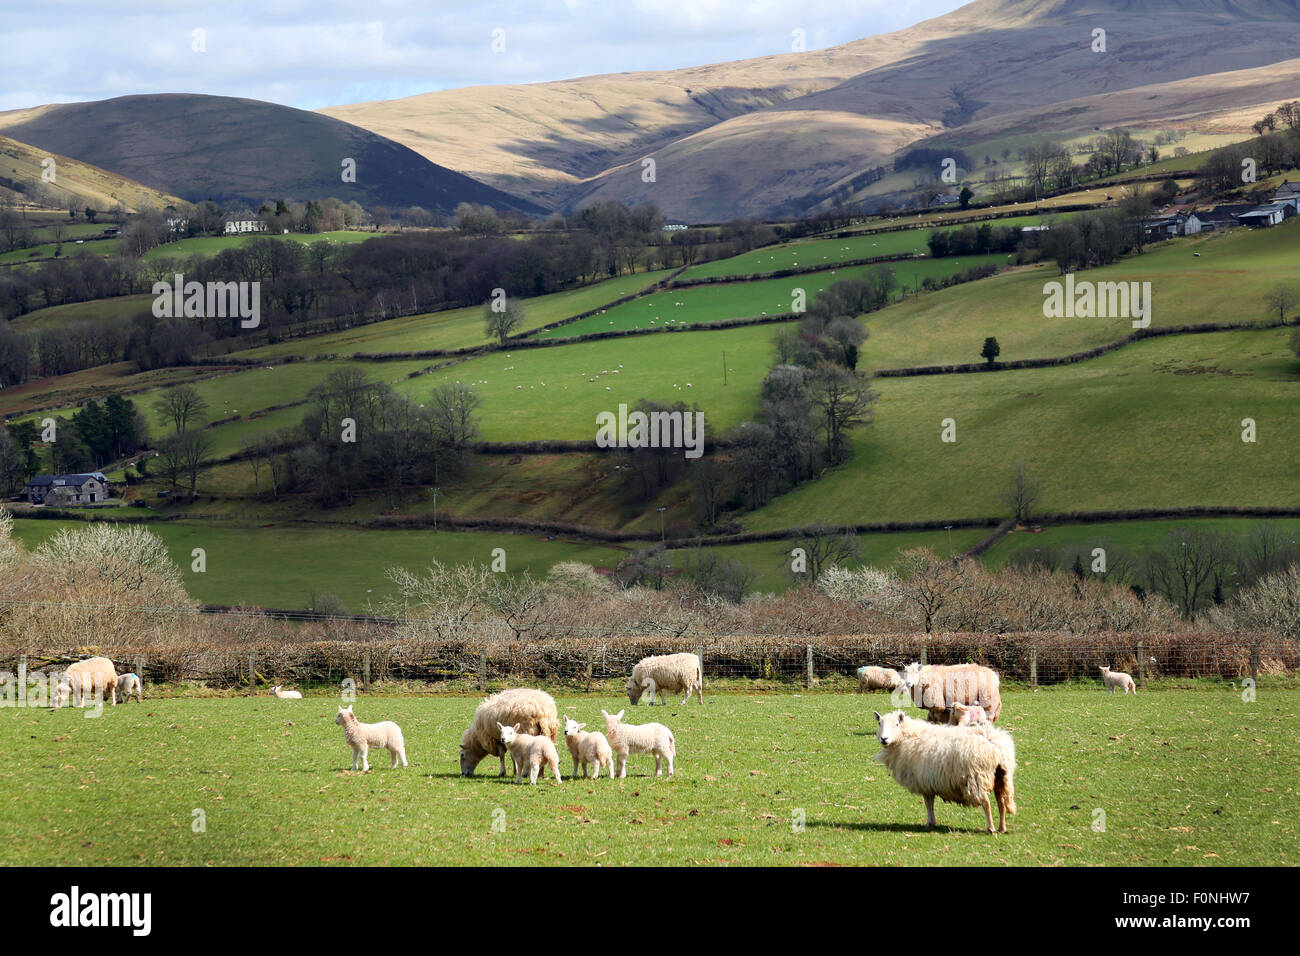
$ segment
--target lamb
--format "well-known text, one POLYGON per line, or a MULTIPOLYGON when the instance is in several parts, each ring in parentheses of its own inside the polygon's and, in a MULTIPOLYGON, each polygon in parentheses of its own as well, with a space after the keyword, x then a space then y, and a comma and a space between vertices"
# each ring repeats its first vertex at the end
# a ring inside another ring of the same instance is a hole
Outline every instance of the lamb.
POLYGON ((876 666, 864 666, 857 669, 858 686, 856 692, 865 693, 876 690, 886 690, 890 691, 903 686, 903 679, 896 670, 889 668, 883 668, 876 666))
POLYGON ((614 777, 612 749, 605 735, 599 732, 585 732, 586 723, 579 723, 570 718, 565 719, 565 741, 573 759, 573 777, 579 777, 579 763, 585 779, 588 775, 588 765, 594 767, 594 779, 598 779, 602 767, 608 768, 610 779, 614 777))
POLYGON ((133 693, 137 701, 142 703, 142 681, 136 673, 128 673, 118 677, 117 690, 118 699, 128 702, 133 693))
POLYGON ((1016 763, 1014 742, 1008 733, 990 726, 960 727, 937 725, 907 717, 901 710, 882 716, 875 713, 882 750, 875 758, 887 767, 896 782, 912 793, 923 797, 927 813, 927 828, 935 827, 934 800, 936 796, 948 802, 983 808, 986 816, 986 832, 994 833, 989 792, 996 797, 999 809, 999 832, 1007 833, 1006 816, 1015 814, 1014 775, 1016 763))
POLYGON ((613 716, 602 709, 609 743, 617 759, 616 777, 626 778, 626 761, 629 753, 654 753, 656 765, 655 776, 660 776, 665 758, 667 763, 667 776, 672 777, 674 773, 675 739, 670 729, 659 723, 632 725, 621 723, 625 710, 613 716))
POLYGON ((1099 668, 1102 675, 1104 684, 1109 693, 1114 693, 1117 688, 1122 688, 1125 695, 1131 692, 1136 696, 1136 685, 1131 675, 1123 672, 1112 672, 1109 667, 1103 666, 1099 668))
POLYGON ((651 696, 651 707, 655 702, 656 695, 663 698, 663 705, 667 705, 666 693, 684 692, 683 705, 687 702, 692 693, 697 693, 700 704, 702 704, 702 668, 699 656, 690 652, 651 656, 644 658, 636 664, 628 681, 627 691, 630 702, 634 707, 648 690, 651 696))
POLYGON ((508 752, 501 740, 498 725, 510 726, 519 725, 522 733, 545 736, 555 743, 559 730, 558 713, 554 699, 544 691, 527 688, 516 688, 499 692, 481 702, 475 711, 471 725, 462 735, 460 747, 460 771, 463 776, 472 776, 477 765, 489 754, 500 758, 500 776, 505 776, 505 757, 508 752))
POLYGON ((271 690, 272 695, 280 699, 302 699, 302 695, 299 691, 293 690, 283 690, 281 685, 275 685, 271 690))
POLYGON ((501 743, 509 750, 517 770, 516 783, 522 783, 525 766, 529 771, 529 785, 535 785, 543 765, 548 766, 554 775, 556 786, 562 783, 558 753, 553 741, 548 737, 521 733, 519 723, 511 727, 498 724, 501 743))
POLYGON ((949 709, 949 725, 962 726, 979 725, 988 723, 987 715, 982 707, 973 705, 955 704, 949 709))
POLYGON ((957 704, 977 705, 983 708, 990 722, 996 721, 1001 712, 1000 683, 998 674, 990 668, 972 664, 922 666, 919 662, 913 662, 904 669, 901 676, 907 692, 917 706, 929 710, 929 720, 942 723, 947 720, 946 710, 957 704))
POLYGON ((70 699, 78 706, 84 705, 86 691, 91 690, 97 695, 102 695, 116 705, 117 676, 114 665, 109 659, 97 656, 77 662, 69 666, 64 673, 64 678, 56 690, 54 705, 56 709, 62 707, 70 699))
POLYGON ((368 749, 388 749, 392 759, 392 769, 408 766, 403 735, 399 726, 390 720, 372 724, 361 723, 352 711, 352 704, 347 707, 339 707, 335 722, 344 728, 345 739, 352 749, 353 755, 352 771, 356 771, 359 756, 363 772, 369 772, 368 749))

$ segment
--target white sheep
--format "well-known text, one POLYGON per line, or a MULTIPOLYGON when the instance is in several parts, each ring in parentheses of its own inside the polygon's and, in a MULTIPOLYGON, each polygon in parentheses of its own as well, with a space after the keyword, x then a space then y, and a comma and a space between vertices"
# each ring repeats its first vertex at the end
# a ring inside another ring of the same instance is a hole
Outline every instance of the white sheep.
POLYGON ((562 783, 558 754, 554 742, 545 736, 533 735, 521 733, 519 723, 511 727, 498 724, 501 742, 510 753, 517 769, 516 782, 521 784, 525 768, 529 770, 529 785, 535 785, 543 765, 550 768, 555 778, 556 786, 562 783))
POLYGON ((134 673, 128 673, 118 677, 116 692, 120 701, 127 702, 134 693, 137 701, 142 703, 142 680, 134 673))
POLYGON ((1124 694, 1132 693, 1136 696, 1136 685, 1131 675, 1123 672, 1113 672, 1106 665, 1099 668, 1102 675, 1104 684, 1109 693, 1114 693, 1117 688, 1121 688, 1124 694))
POLYGON ((616 776, 623 779, 626 775, 626 764, 629 753, 653 753, 656 765, 655 776, 660 776, 665 759, 667 763, 667 774, 670 778, 674 773, 675 739, 670 729, 659 723, 632 725, 621 723, 625 710, 613 716, 602 709, 608 740, 613 752, 617 757, 616 776))
POLYGON ((86 691, 91 691, 103 699, 109 699, 114 707, 117 702, 116 691, 117 677, 114 665, 109 659, 97 656, 74 663, 65 670, 63 679, 56 689, 54 705, 56 709, 65 705, 70 699, 78 706, 84 706, 86 691))
POLYGON ((302 699, 302 695, 299 691, 293 690, 283 690, 281 685, 275 685, 271 690, 272 695, 279 699, 302 699))
POLYGON ((999 804, 999 832, 1006 832, 1006 815, 1015 815, 1014 775, 1016 764, 1014 741, 1006 732, 988 725, 960 727, 934 724, 909 718, 901 710, 882 716, 875 713, 882 750, 875 758, 886 766, 897 783, 912 793, 923 797, 927 813, 927 828, 935 827, 934 800, 937 796, 945 801, 985 809, 987 832, 994 833, 989 793, 993 794, 999 804))
POLYGON ((684 693, 682 704, 686 703, 692 693, 698 694, 699 703, 703 704, 702 691, 702 668, 699 656, 690 652, 666 655, 657 655, 644 658, 636 664, 628 681, 627 692, 631 704, 635 706, 647 691, 651 694, 651 707, 655 702, 656 696, 663 697, 663 705, 667 705, 666 694, 684 693))
POLYGON ((502 691, 482 701, 476 708, 471 725, 462 735, 460 745, 460 771, 463 776, 471 776, 476 766, 489 754, 500 758, 500 776, 506 775, 505 757, 508 752, 501 741, 498 724, 509 726, 520 725, 522 733, 545 736, 555 742, 559 731, 558 713, 554 699, 544 691, 528 688, 516 688, 502 691))
POLYGON ((876 666, 864 666, 857 669, 858 686, 856 692, 864 693, 876 690, 886 690, 890 691, 903 686, 903 679, 897 671, 891 668, 884 668, 876 666))
POLYGON ((949 725, 964 726, 985 724, 989 722, 986 713, 982 707, 976 705, 954 704, 949 710, 949 725))
POLYGON ((345 739, 353 751, 352 771, 356 771, 359 757, 363 772, 369 772, 368 752, 371 748, 388 750, 392 758, 392 768, 408 766, 402 729, 393 721, 384 721, 373 724, 361 723, 352 711, 352 704, 347 707, 339 707, 335 722, 343 727, 345 739))
POLYGON ((565 717, 565 741, 573 760, 573 771, 571 776, 578 777, 581 763, 581 777, 588 777, 588 765, 594 768, 594 779, 598 779, 602 767, 608 768, 610 779, 614 776, 612 749, 605 735, 599 732, 585 732, 586 725, 565 717))
POLYGON ((904 669, 901 675, 907 692, 917 706, 928 710, 930 720, 942 723, 948 720, 947 710, 957 703, 982 706, 990 722, 996 721, 1001 712, 1000 683, 998 673, 989 668, 974 664, 942 665, 923 665, 914 661, 904 669))

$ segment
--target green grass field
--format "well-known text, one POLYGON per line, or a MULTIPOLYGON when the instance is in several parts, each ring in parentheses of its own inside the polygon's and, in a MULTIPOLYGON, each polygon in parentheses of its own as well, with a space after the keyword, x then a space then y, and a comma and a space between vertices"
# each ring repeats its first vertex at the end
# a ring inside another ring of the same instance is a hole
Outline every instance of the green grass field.
MULTIPOLYGON (((1284 866, 1299 863, 1294 716, 1300 691, 1262 687, 1254 704, 1228 683, 1183 688, 1165 685, 1129 698, 1107 695, 1095 684, 1005 693, 1001 724, 1017 740, 1017 810, 1005 835, 984 834, 982 810, 937 803, 937 830, 925 831, 923 801, 905 792, 872 757, 879 749, 871 710, 888 708, 886 695, 706 692, 706 704, 633 711, 628 719, 661 721, 673 729, 679 754, 674 779, 654 779, 652 757, 632 755, 625 780, 570 780, 571 760, 561 743, 562 784, 515 785, 486 760, 472 779, 457 774, 458 741, 478 701, 476 696, 360 696, 354 708, 362 721, 397 720, 404 732, 410 766, 392 771, 385 753, 372 753, 369 774, 351 772, 351 752, 334 720, 337 693, 309 689, 307 699, 154 697, 111 709, 91 720, 75 709, 0 709, 0 746, 9 757, 0 772, 1 865, 787 865, 872 864, 965 866, 1026 865, 1284 866)), ((561 713, 599 727, 600 709, 627 705, 612 687, 602 697, 556 693, 561 713)))
POLYGON ((183 259, 194 255, 211 256, 228 249, 237 247, 251 238, 270 238, 293 241, 305 246, 322 241, 334 244, 350 244, 363 242, 369 239, 382 238, 386 234, 359 230, 342 230, 311 234, 293 233, 288 234, 274 233, 265 233, 253 235, 207 236, 183 239, 155 247, 145 254, 143 258, 150 261, 160 259, 183 259))
POLYGON ((18 329, 56 326, 75 321, 89 320, 93 321, 127 319, 150 312, 154 296, 142 294, 58 305, 37 310, 15 318, 11 324, 18 329))
MULTIPOLYGON (((367 603, 390 595, 393 587, 384 574, 389 567, 427 568, 433 558, 445 563, 491 563, 495 547, 505 549, 508 573, 526 571, 543 577, 551 565, 563 561, 578 561, 612 568, 626 552, 621 548, 521 534, 290 526, 253 526, 221 521, 155 522, 147 527, 163 541, 183 576, 185 589, 200 602, 292 608, 310 608, 313 594, 333 594, 355 613, 365 612, 367 603), (205 549, 206 571, 198 574, 192 570, 192 549, 205 549)), ((30 549, 67 527, 83 527, 79 522, 15 519, 16 536, 30 549)))
POLYGON ((571 324, 542 333, 542 338, 561 338, 597 332, 670 327, 727 319, 791 313, 794 289, 803 288, 809 305, 827 285, 850 278, 856 278, 878 269, 891 269, 898 280, 900 292, 915 289, 926 277, 943 278, 980 265, 1003 265, 1007 261, 1004 254, 904 261, 820 271, 783 278, 669 289, 644 296, 571 324))
MULTIPOLYGON (((1170 533, 1180 527, 1193 526, 1221 533, 1242 541, 1264 518, 1200 518, 1188 520, 1162 519, 1124 522, 1061 525, 1044 527, 1041 532, 1015 531, 998 540, 985 555, 984 562, 999 567, 1019 551, 1026 551, 1080 547, 1088 549, 1103 547, 1110 553, 1117 549, 1130 552, 1139 551, 1149 546, 1162 546, 1170 533)), ((1283 535, 1293 541, 1300 541, 1300 519, 1274 518, 1267 520, 1283 535)))
POLYGON ((1215 333, 1148 340, 1083 363, 1063 367, 979 374, 878 379, 873 383, 880 395, 874 426, 856 433, 852 460, 813 483, 806 484, 743 519, 752 529, 792 527, 815 521, 839 523, 1000 515, 1006 512, 999 497, 1015 461, 1023 460, 1044 485, 1042 512, 1198 505, 1247 505, 1300 506, 1300 488, 1293 473, 1300 428, 1294 413, 1300 381, 1300 364, 1287 346, 1288 329, 1215 333), (941 422, 949 417, 957 421, 956 443, 941 443, 941 422), (1259 430, 1254 444, 1241 441, 1243 418, 1254 418, 1259 430))

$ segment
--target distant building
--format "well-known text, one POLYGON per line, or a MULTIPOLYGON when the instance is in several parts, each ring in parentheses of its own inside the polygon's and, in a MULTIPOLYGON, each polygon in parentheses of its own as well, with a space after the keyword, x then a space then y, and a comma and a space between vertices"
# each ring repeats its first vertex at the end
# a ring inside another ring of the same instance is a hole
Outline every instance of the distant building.
POLYGON ((1237 216, 1238 221, 1250 226, 1267 227, 1281 223, 1288 214, 1295 215, 1294 209, 1287 203, 1274 203, 1259 206, 1237 216))
POLYGON ((661 228, 667 232, 671 232, 687 230, 689 225, 679 222, 668 222, 661 228))
POLYGON ((245 209, 229 214, 223 218, 223 233, 227 235, 266 232, 268 224, 249 210, 245 209))
POLYGON ((30 504, 76 504, 101 502, 110 498, 108 481, 101 472, 83 474, 61 475, 36 475, 25 486, 22 495, 30 504))
POLYGON ((942 194, 934 197, 930 204, 933 207, 941 207, 956 204, 960 202, 959 196, 950 194, 942 194))
POLYGON ((1300 182, 1294 183, 1285 180, 1274 194, 1271 201, 1275 203, 1282 202, 1300 200, 1300 182))

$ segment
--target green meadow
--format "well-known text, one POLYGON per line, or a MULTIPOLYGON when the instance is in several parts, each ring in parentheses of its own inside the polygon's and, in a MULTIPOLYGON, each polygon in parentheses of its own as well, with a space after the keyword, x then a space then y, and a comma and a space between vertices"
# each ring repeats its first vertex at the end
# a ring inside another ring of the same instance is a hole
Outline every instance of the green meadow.
MULTIPOLYGON (((409 766, 391 770, 386 752, 371 752, 369 773, 351 772, 351 754, 335 721, 339 691, 307 688, 302 701, 268 696, 177 697, 146 683, 144 703, 109 707, 95 720, 74 709, 0 708, 0 820, 2 865, 636 865, 1251 866, 1300 864, 1294 718, 1300 691, 1263 685, 1252 704, 1230 683, 1156 685, 1133 697, 1111 696, 1095 682, 1030 691, 1005 688, 1001 725, 1017 742, 1016 803, 1006 834, 986 834, 982 810, 937 802, 938 828, 926 831, 923 801, 903 790, 873 758, 879 750, 872 711, 890 708, 886 694, 710 692, 707 661, 705 703, 630 711, 628 720, 664 722, 675 734, 677 758, 674 778, 654 778, 652 757, 632 754, 625 779, 572 780, 570 757, 560 743, 561 784, 546 776, 532 787, 497 777, 491 760, 469 779, 458 775, 458 737, 469 724, 479 695, 359 695, 353 708, 362 721, 396 720, 404 732, 409 766)), ((590 696, 553 688, 560 713, 599 728, 602 710, 628 706, 615 680, 590 696)))

